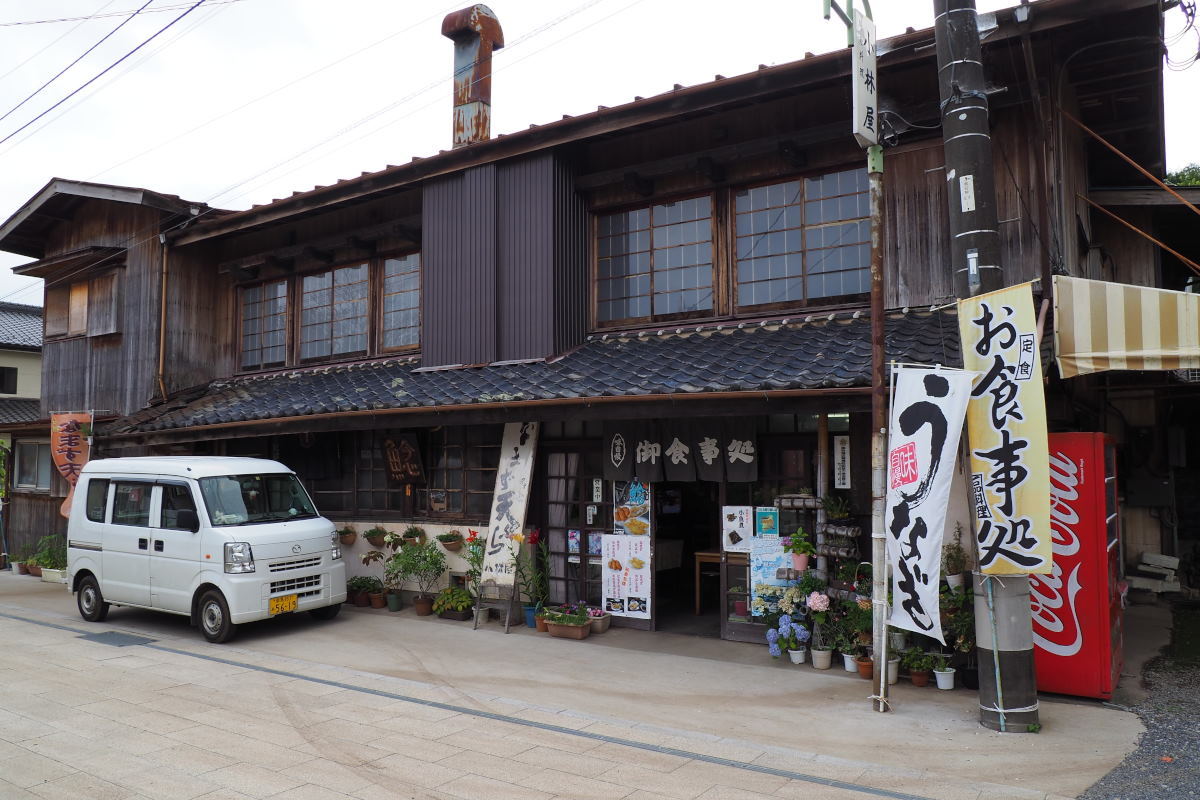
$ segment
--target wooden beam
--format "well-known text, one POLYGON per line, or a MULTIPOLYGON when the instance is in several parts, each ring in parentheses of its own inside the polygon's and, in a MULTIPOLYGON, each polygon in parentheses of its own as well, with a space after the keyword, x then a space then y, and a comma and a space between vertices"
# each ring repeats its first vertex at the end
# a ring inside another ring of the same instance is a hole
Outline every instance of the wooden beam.
MULTIPOLYGON (((1149 188, 1109 189, 1093 189, 1088 192, 1088 197, 1098 205, 1111 207, 1118 206, 1183 206, 1178 200, 1157 187, 1149 188)), ((1194 204, 1200 204, 1200 188, 1176 187, 1176 191, 1186 199, 1194 204)))
POLYGON ((400 220, 359 228, 349 232, 251 254, 240 258, 223 261, 218 264, 218 272, 230 272, 265 265, 289 271, 293 271, 295 260, 303 255, 323 260, 326 254, 332 258, 337 248, 354 247, 360 249, 369 248, 374 250, 376 240, 387 237, 395 237, 419 244, 420 240, 419 218, 408 217, 400 220))

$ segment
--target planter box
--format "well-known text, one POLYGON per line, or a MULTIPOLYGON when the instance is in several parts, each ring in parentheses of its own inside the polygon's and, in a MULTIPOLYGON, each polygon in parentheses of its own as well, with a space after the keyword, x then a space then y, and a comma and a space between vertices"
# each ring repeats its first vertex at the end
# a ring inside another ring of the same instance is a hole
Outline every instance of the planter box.
POLYGON ((590 622, 591 632, 597 634, 606 632, 610 627, 612 619, 612 615, 606 612, 603 616, 591 618, 590 622))
POLYGON ((464 621, 472 618, 472 609, 467 609, 462 611, 446 610, 441 611, 437 614, 442 618, 460 621, 464 621))
POLYGON ((579 625, 569 625, 547 621, 546 623, 549 634, 554 637, 581 640, 587 638, 591 631, 591 624, 579 625))
POLYGON ((65 583, 66 579, 66 571, 62 570, 47 568, 41 568, 41 578, 43 582, 60 583, 65 583))

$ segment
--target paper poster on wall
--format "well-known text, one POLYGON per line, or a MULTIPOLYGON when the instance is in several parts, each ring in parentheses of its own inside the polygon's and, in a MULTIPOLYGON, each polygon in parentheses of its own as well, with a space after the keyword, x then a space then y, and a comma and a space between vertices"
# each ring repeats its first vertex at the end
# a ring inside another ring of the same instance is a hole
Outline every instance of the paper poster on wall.
POLYGON ((754 508, 749 506, 723 506, 721 524, 722 530, 722 549, 727 552, 750 552, 752 539, 754 535, 754 508))
POLYGON ((755 507, 755 535, 760 536, 779 536, 779 510, 773 507, 755 507))
POLYGON ((651 510, 652 493, 650 484, 635 480, 628 482, 618 481, 614 483, 614 520, 616 525, 630 535, 648 536, 652 533, 651 510))
POLYGON ((750 554, 751 607, 753 616, 763 616, 777 610, 777 604, 789 580, 786 576, 791 565, 790 557, 783 549, 779 535, 759 535, 752 538, 750 554))
POLYGON ((515 573, 511 547, 512 535, 521 532, 524 525, 538 432, 538 422, 505 424, 490 518, 489 530, 485 545, 482 580, 494 580, 497 585, 513 586, 515 573))
POLYGON ((606 534, 601 537, 602 541, 601 565, 603 573, 602 588, 602 600, 604 609, 617 616, 645 619, 650 619, 651 585, 651 550, 649 537, 620 534, 606 534))

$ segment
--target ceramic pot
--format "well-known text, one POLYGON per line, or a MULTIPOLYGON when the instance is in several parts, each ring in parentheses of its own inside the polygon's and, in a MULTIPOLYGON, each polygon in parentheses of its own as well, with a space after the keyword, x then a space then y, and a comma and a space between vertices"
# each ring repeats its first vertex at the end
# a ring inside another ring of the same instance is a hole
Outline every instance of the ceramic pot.
POLYGON ((387 601, 385 592, 370 592, 368 596, 370 607, 378 609, 386 607, 387 601))
POLYGON ((810 557, 808 554, 792 554, 792 560, 793 568, 798 571, 803 572, 808 569, 810 557))
POLYGON ((887 683, 890 685, 898 684, 900 657, 894 657, 888 659, 887 666, 887 683))
POLYGON ((805 662, 807 652, 807 648, 802 647, 794 650, 788 650, 788 655, 793 664, 801 664, 805 662))
POLYGON ((38 565, 30 564, 28 565, 23 565, 27 570, 28 574, 32 576, 40 578, 42 574, 42 568, 38 565))
POLYGON ((396 612, 401 610, 401 595, 398 593, 389 592, 387 595, 387 607, 390 612, 396 612))
POLYGON ((413 606, 418 616, 428 616, 432 614, 432 608, 434 600, 433 596, 421 596, 419 595, 413 598, 413 606))
POLYGON ((857 668, 854 654, 850 653, 844 653, 842 654, 844 661, 844 669, 848 672, 856 672, 857 668))
POLYGON ((833 651, 828 649, 814 649, 811 651, 813 667, 816 669, 826 670, 831 668, 833 651))
POLYGON ((385 539, 383 535, 366 535, 365 538, 370 545, 376 548, 384 547, 385 539))
POLYGON ((339 541, 342 546, 346 547, 350 547, 356 542, 357 536, 357 532, 351 532, 339 534, 339 541))
POLYGON ((548 626, 546 621, 543 617, 539 616, 535 616, 535 627, 538 632, 548 632, 548 626))
POLYGON ((463 546, 463 539, 458 539, 447 542, 441 542, 444 549, 449 552, 457 552, 461 550, 463 546))
POLYGON ((955 668, 949 668, 945 670, 934 670, 934 675, 936 680, 937 688, 943 690, 953 690, 955 683, 955 668))
POLYGON ((913 685, 917 687, 923 687, 928 685, 931 675, 931 671, 927 670, 910 670, 910 678, 913 685))
POLYGON ((873 661, 870 657, 860 656, 855 659, 855 664, 860 677, 869 680, 873 677, 873 661))
POLYGON ((591 630, 591 624, 579 625, 570 625, 558 623, 546 622, 548 631, 552 637, 580 640, 587 638, 590 634, 591 630))
POLYGON ((609 629, 612 619, 612 615, 606 612, 603 616, 597 617, 592 617, 590 620, 591 632, 594 634, 604 633, 609 629))

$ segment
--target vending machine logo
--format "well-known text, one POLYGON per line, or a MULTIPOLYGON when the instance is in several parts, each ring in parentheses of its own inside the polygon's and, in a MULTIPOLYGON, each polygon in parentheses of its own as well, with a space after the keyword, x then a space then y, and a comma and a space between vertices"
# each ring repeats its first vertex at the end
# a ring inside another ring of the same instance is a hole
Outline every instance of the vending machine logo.
POLYGON ((1037 646, 1054 655, 1068 657, 1076 655, 1083 648, 1083 630, 1079 622, 1076 598, 1081 588, 1080 579, 1081 570, 1080 543, 1077 531, 1080 521, 1077 505, 1083 465, 1060 451, 1052 451, 1049 458, 1050 508, 1053 560, 1052 572, 1048 575, 1030 575, 1030 585, 1034 641, 1037 646))

